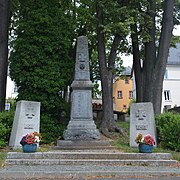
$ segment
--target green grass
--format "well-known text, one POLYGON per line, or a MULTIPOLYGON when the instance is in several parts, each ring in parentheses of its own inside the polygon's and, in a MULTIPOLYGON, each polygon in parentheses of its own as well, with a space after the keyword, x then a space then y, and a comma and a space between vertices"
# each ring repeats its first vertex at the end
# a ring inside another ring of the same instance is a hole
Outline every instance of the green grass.
POLYGON ((7 149, 0 149, 0 168, 4 167, 5 160, 7 156, 7 149))

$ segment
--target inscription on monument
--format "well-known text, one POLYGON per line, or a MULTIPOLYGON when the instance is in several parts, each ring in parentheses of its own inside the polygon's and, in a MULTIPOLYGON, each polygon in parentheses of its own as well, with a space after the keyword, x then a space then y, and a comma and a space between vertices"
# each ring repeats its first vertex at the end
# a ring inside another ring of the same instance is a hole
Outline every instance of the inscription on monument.
POLYGON ((78 92, 74 92, 73 97, 73 102, 76 102, 76 105, 73 105, 72 108, 72 114, 73 116, 71 117, 75 118, 79 118, 83 119, 87 118, 91 118, 91 114, 89 110, 86 109, 89 108, 89 101, 85 98, 87 97, 91 94, 87 91, 87 92, 76 91, 78 92))
POLYGON ((34 125, 32 124, 24 124, 24 129, 34 129, 34 125))
POLYGON ((136 125, 136 130, 147 130, 148 128, 148 126, 146 125, 136 125))
POLYGON ((81 62, 85 62, 87 60, 87 56, 86 55, 82 53, 78 53, 78 60, 81 62))

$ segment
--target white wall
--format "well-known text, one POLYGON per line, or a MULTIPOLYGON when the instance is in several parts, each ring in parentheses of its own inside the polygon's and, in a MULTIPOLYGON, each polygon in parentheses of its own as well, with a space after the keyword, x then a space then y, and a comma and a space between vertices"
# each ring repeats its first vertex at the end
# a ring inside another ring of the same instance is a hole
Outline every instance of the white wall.
POLYGON ((172 109, 175 106, 180 106, 180 65, 167 65, 167 79, 164 79, 163 85, 162 100, 162 107, 161 111, 163 112, 164 106, 171 106, 172 109), (169 90, 170 92, 170 100, 165 100, 164 94, 164 90, 169 90))
POLYGON ((17 96, 17 92, 14 92, 15 84, 14 83, 8 75, 7 77, 6 92, 6 99, 11 98, 15 98, 17 96))

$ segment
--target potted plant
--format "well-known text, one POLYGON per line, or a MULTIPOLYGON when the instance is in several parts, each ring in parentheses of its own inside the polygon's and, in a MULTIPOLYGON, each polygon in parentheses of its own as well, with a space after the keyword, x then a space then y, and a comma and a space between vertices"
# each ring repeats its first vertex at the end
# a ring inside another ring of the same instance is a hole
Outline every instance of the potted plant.
POLYGON ((40 133, 36 132, 31 132, 33 133, 28 133, 27 135, 23 136, 20 142, 20 143, 22 146, 23 152, 36 152, 37 148, 37 144, 40 142, 41 138, 41 137, 40 133))
POLYGON ((140 133, 136 136, 135 141, 138 145, 139 143, 139 152, 144 153, 152 153, 153 147, 154 144, 155 146, 155 142, 153 137, 149 134, 142 136, 144 135, 140 133))

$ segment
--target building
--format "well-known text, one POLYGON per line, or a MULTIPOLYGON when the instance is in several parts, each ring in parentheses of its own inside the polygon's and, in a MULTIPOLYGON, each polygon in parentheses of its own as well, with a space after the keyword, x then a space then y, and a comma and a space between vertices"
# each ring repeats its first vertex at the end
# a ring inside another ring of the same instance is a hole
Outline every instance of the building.
POLYGON ((131 78, 131 67, 127 67, 124 72, 123 72, 121 77, 117 80, 114 80, 113 87, 113 94, 114 108, 116 111, 127 112, 128 109, 131 101, 132 101, 133 97, 133 92, 132 90, 133 86, 133 82, 131 78))
POLYGON ((180 43, 178 43, 176 47, 177 48, 170 48, 168 60, 166 70, 164 77, 163 85, 162 102, 162 106, 161 110, 162 112, 167 111, 167 110, 176 106, 180 106, 180 97, 179 93, 180 85, 180 43))
POLYGON ((6 99, 11 98, 16 98, 18 94, 17 91, 17 87, 15 83, 13 82, 9 76, 9 73, 7 77, 6 90, 6 99))
MULTIPOLYGON (((169 51, 169 54, 166 69, 163 82, 162 101, 161 112, 164 112, 168 110, 177 106, 180 106, 180 98, 179 94, 180 84, 180 43, 178 43, 176 47, 176 48, 171 47, 169 51)), ((133 95, 134 99, 136 95, 136 90, 135 81, 134 77, 132 77, 133 81, 133 95)))

